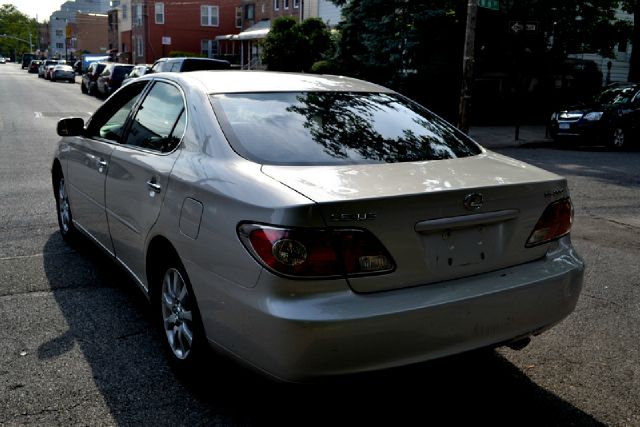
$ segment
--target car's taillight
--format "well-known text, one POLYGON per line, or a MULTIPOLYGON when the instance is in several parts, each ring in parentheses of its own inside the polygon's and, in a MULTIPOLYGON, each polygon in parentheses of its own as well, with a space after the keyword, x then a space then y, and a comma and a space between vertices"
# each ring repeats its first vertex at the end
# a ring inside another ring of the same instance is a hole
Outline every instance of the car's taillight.
POLYGON ((374 274, 390 272, 396 268, 391 257, 383 246, 370 232, 360 229, 334 228, 289 228, 245 223, 238 226, 238 233, 245 246, 262 265, 277 273, 288 276, 308 278, 320 278, 374 274))
POLYGON ((565 198, 552 203, 547 207, 538 221, 527 242, 525 247, 533 247, 559 238, 569 234, 571 227, 574 213, 572 204, 570 198, 565 198))

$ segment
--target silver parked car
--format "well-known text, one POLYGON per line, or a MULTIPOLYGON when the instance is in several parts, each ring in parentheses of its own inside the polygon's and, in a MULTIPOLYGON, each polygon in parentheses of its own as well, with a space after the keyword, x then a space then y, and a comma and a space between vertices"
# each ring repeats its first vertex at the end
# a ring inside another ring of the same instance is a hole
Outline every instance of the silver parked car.
POLYGON ((69 65, 55 65, 51 72, 51 81, 65 80, 71 83, 75 83, 75 72, 73 68, 69 65))
POLYGON ((294 380, 385 368, 427 360, 478 348, 509 344, 518 346, 570 315, 581 291, 584 266, 569 238, 573 211, 565 178, 486 150, 416 103, 386 88, 350 78, 262 72, 200 71, 189 73, 162 73, 145 75, 116 91, 85 124, 81 118, 63 118, 58 124, 59 143, 51 169, 61 235, 68 241, 80 233, 90 237, 128 271, 150 300, 172 364, 187 369, 209 359, 209 345, 280 379, 294 380))

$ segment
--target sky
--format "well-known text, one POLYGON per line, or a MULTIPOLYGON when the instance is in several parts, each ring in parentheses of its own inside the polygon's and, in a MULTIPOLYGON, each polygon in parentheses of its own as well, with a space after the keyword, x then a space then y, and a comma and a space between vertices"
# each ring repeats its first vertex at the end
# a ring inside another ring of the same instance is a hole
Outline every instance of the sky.
POLYGON ((60 6, 67 0, 0 0, 0 4, 12 4, 16 6, 19 11, 32 18, 36 18, 40 22, 47 20, 54 11, 59 10, 60 6))

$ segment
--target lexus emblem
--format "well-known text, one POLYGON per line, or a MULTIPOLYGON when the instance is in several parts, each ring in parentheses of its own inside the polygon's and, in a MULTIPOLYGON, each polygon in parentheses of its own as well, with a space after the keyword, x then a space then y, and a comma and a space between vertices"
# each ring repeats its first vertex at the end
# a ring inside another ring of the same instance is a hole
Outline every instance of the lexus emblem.
POLYGON ((477 210, 481 208, 483 204, 483 195, 479 193, 471 193, 465 197, 463 205, 466 210, 471 211, 477 210))

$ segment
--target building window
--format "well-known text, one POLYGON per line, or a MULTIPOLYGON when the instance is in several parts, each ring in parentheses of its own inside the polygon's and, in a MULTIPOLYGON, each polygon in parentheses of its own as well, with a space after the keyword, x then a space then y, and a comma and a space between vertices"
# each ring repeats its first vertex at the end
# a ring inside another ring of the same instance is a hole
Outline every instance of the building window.
POLYGON ((274 0, 274 10, 278 11, 280 8, 280 0, 274 0))
POLYGON ((164 24, 164 3, 160 2, 156 2, 155 5, 155 23, 158 24, 164 24))
POLYGON ((265 3, 262 3, 261 8, 261 12, 263 15, 267 12, 266 11, 265 3))
POLYGON ((136 4, 135 7, 136 8, 132 7, 132 17, 134 25, 138 26, 142 25, 143 12, 142 11, 142 4, 136 4))
POLYGON ((128 5, 127 3, 123 3, 122 6, 122 20, 127 20, 128 18, 128 5))
POLYGON ((286 10, 289 9, 289 0, 283 0, 284 5, 284 9, 286 10))
POLYGON ((252 5, 246 5, 245 8, 245 19, 250 20, 254 20, 255 18, 255 5, 251 4, 252 5))
POLYGON ((138 37, 135 39, 136 47, 136 53, 138 57, 143 57, 144 55, 144 48, 143 39, 142 37, 138 37))
POLYGON ((58 43, 60 42, 56 43, 56 48, 58 49, 62 49, 64 48, 64 44, 62 43, 58 43))
POLYGON ((236 7, 235 26, 238 28, 242 28, 242 24, 243 12, 242 7, 236 7))
POLYGON ((218 11, 218 6, 203 5, 201 8, 201 26, 219 26, 218 11))
POLYGON ((218 53, 218 44, 216 40, 202 40, 201 43, 201 54, 207 57, 207 58, 211 58, 215 57, 218 53))
POLYGON ((299 8, 300 4, 300 0, 293 0, 293 7, 295 8, 299 8))
POLYGON ((59 29, 57 29, 56 32, 56 37, 63 37, 63 30, 59 29))

